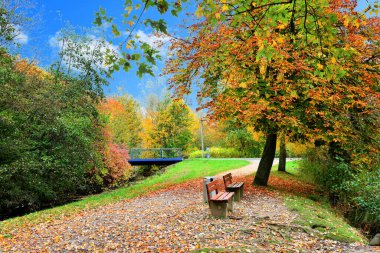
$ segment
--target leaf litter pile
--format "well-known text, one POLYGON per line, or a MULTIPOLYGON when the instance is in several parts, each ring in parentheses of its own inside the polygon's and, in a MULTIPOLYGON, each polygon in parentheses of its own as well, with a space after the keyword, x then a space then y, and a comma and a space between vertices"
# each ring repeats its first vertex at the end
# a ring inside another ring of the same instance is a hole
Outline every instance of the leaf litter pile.
POLYGON ((202 184, 201 179, 174 186, 138 198, 84 211, 71 217, 22 228, 10 238, 0 238, 0 252, 193 252, 346 252, 371 252, 358 244, 351 244, 323 239, 318 235, 318 231, 311 232, 293 222, 298 215, 291 212, 285 207, 281 195, 273 191, 251 186, 252 177, 238 178, 245 181, 245 195, 242 201, 234 204, 234 212, 226 219, 220 219, 210 216, 208 205, 202 202, 202 184))

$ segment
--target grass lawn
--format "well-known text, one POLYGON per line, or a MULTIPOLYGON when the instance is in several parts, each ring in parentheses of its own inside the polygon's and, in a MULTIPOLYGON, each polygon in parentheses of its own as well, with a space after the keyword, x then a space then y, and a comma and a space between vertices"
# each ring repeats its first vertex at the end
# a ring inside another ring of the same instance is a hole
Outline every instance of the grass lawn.
POLYGON ((341 215, 331 208, 328 202, 324 199, 317 201, 298 196, 290 196, 285 199, 286 206, 291 210, 297 212, 299 216, 296 223, 309 228, 312 230, 317 230, 321 233, 322 237, 344 242, 364 242, 365 238, 354 228, 348 224, 346 220, 341 215))
POLYGON ((292 161, 288 161, 286 164, 286 173, 278 171, 278 164, 273 166, 272 168, 271 175, 274 175, 279 176, 283 178, 290 179, 296 179, 301 181, 310 182, 308 183, 312 182, 307 178, 304 177, 300 170, 300 168, 301 160, 294 160, 292 161))
POLYGON ((169 167, 163 173, 147 178, 128 187, 123 187, 118 189, 87 197, 81 200, 57 207, 36 212, 27 215, 6 220, 0 223, 0 235, 8 236, 15 229, 28 224, 35 224, 61 218, 64 216, 69 216, 84 210, 113 203, 121 200, 133 198, 156 190, 165 188, 172 185, 181 183, 190 180, 206 176, 212 176, 221 172, 241 167, 249 164, 249 162, 241 160, 217 160, 196 159, 192 160, 186 160, 169 167))
MULTIPOLYGON (((299 216, 296 222, 301 225, 310 228, 310 230, 318 230, 322 235, 322 237, 345 242, 363 242, 365 239, 356 229, 349 225, 342 215, 335 210, 329 205, 327 197, 323 195, 318 195, 302 196, 296 193, 294 195, 286 196, 285 201, 286 206, 291 210, 299 214, 299 216)), ((277 171, 278 166, 276 165, 272 167, 271 175, 283 178, 287 180, 295 180, 307 183, 311 183, 311 179, 307 178, 302 172, 300 168, 301 162, 300 160, 287 162, 286 167, 287 173, 277 171)))

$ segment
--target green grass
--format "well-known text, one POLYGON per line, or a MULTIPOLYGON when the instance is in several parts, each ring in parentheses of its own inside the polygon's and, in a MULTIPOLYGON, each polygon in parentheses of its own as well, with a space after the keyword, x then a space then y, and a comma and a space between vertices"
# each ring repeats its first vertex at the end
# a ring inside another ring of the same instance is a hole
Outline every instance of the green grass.
POLYGON ((286 163, 286 172, 279 172, 278 169, 278 165, 274 165, 272 168, 271 175, 275 175, 281 177, 285 179, 295 179, 303 182, 310 183, 312 184, 312 180, 309 178, 303 173, 302 172, 300 167, 302 162, 301 160, 293 160, 295 161, 290 161, 286 163))
POLYGON ((221 172, 241 167, 249 164, 249 162, 241 160, 225 160, 197 159, 195 160, 187 160, 168 167, 164 173, 147 178, 131 186, 118 189, 87 197, 79 201, 74 202, 61 206, 32 213, 27 215, 6 220, 0 223, 0 234, 7 236, 15 229, 27 224, 35 224, 61 218, 64 216, 69 216, 84 210, 106 205, 112 203, 122 200, 129 199, 157 190, 165 188, 169 186, 205 176, 212 176, 221 172))
MULTIPOLYGON (((319 196, 313 195, 305 197, 295 195, 285 197, 285 205, 291 210, 296 212, 300 215, 295 222, 310 229, 310 231, 317 230, 322 234, 322 237, 345 242, 363 242, 364 238, 355 228, 351 227, 339 213, 332 208, 330 206, 326 197, 322 195, 319 196)), ((300 167, 301 160, 287 162, 286 167, 286 173, 277 171, 278 165, 272 167, 272 174, 285 179, 292 179, 307 183, 312 183, 312 180, 308 178, 302 171, 300 167)))
POLYGON ((297 223, 308 228, 317 230, 321 233, 323 238, 327 238, 339 241, 348 242, 364 242, 365 240, 363 236, 354 228, 349 225, 336 211, 331 208, 329 204, 325 201, 314 201, 307 198, 296 196, 290 196, 285 199, 285 204, 290 210, 295 211, 299 214, 299 216, 296 222, 297 223))

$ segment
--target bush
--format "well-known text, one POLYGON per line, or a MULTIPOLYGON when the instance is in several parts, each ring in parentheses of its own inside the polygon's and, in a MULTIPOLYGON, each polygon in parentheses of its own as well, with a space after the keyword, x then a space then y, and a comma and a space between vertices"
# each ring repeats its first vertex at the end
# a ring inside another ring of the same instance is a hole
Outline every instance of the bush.
MULTIPOLYGON (((241 157, 241 155, 236 149, 232 148, 225 148, 213 147, 209 149, 210 150, 204 152, 205 158, 207 153, 208 154, 209 154, 211 158, 237 158, 241 157)), ((202 156, 202 152, 201 150, 198 150, 194 151, 189 154, 189 158, 201 158, 202 156)))
POLYGON ((253 139, 253 134, 245 128, 237 129, 230 130, 225 141, 225 147, 229 148, 234 149, 238 152, 238 156, 231 156, 234 157, 260 157, 262 153, 265 143, 265 139, 262 137, 257 140, 253 139))
POLYGON ((306 144, 289 142, 287 144, 286 142, 287 157, 304 157, 310 149, 311 148, 311 144, 306 144))
POLYGON ((379 195, 380 187, 380 167, 376 170, 371 172, 362 172, 357 175, 351 180, 344 182, 338 189, 342 198, 341 205, 348 218, 355 226, 360 227, 370 232, 370 234, 374 234, 380 232, 380 193, 379 195))
POLYGON ((380 167, 374 168, 372 171, 355 169, 349 164, 339 157, 332 159, 329 157, 327 147, 321 147, 310 150, 301 164, 302 172, 316 184, 329 193, 330 200, 332 204, 339 208, 349 220, 354 225, 372 234, 376 233, 380 231, 380 176, 380 167))
POLYGON ((127 181, 131 176, 133 169, 131 165, 128 162, 129 157, 127 149, 121 145, 114 144, 112 143, 108 143, 103 153, 104 155, 104 163, 107 169, 107 171, 103 177, 105 186, 110 187, 114 187, 123 183, 127 181))
POLYGON ((96 167, 102 167, 98 152, 95 148, 96 143, 101 141, 101 134, 98 130, 99 121, 95 106, 96 101, 88 95, 88 91, 78 80, 71 80, 64 83, 58 83, 51 79, 47 73, 37 67, 28 65, 29 73, 17 72, 15 65, 15 60, 11 57, 0 55, 0 73, 5 73, 0 80, 0 137, 0 218, 16 215, 64 202, 79 194, 91 192, 99 186, 95 175, 90 172, 96 167))

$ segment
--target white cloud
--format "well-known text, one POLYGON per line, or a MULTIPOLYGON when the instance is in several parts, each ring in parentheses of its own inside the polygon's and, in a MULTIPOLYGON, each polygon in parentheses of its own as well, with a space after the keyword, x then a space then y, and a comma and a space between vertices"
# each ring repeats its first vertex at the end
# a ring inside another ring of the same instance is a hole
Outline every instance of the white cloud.
POLYGON ((18 43, 19 44, 27 44, 29 39, 28 35, 22 30, 20 26, 11 24, 10 26, 13 27, 14 31, 13 30, 14 39, 13 37, 14 42, 18 43))
POLYGON ((152 33, 148 34, 141 30, 138 30, 136 34, 139 37, 138 40, 143 43, 146 43, 155 49, 159 51, 161 56, 164 57, 168 54, 168 46, 170 39, 170 37, 164 34, 162 34, 152 33))
POLYGON ((28 42, 28 35, 21 31, 17 32, 17 34, 14 39, 16 43, 23 44, 27 44, 28 42))

